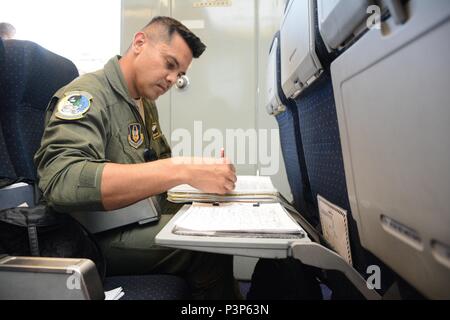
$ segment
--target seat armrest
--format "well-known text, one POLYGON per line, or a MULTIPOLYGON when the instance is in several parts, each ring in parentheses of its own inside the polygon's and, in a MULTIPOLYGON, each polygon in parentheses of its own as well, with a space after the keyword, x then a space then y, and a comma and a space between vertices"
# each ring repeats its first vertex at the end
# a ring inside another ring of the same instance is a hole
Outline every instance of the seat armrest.
POLYGON ((58 258, 36 257, 25 257, 5 256, 0 258, 0 299, 22 299, 45 300, 91 300, 104 299, 104 293, 101 281, 94 263, 88 259, 58 258))

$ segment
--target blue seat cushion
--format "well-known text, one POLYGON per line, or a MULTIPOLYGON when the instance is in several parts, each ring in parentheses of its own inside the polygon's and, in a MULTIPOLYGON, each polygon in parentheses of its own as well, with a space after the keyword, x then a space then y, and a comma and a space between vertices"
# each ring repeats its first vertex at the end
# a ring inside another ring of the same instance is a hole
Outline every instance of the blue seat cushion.
POLYGON ((105 278, 104 286, 104 290, 107 291, 114 289, 121 286, 125 294, 120 300, 177 300, 190 299, 190 291, 188 285, 185 280, 179 277, 171 275, 165 275, 160 274, 156 275, 117 276, 105 278))

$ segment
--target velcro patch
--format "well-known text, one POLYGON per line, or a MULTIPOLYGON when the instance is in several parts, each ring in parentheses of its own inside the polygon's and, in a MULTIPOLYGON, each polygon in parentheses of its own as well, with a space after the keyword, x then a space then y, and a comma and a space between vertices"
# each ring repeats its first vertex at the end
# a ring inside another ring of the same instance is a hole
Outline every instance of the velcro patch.
POLYGON ((66 93, 64 97, 58 102, 57 107, 57 111, 54 116, 64 120, 74 120, 81 119, 84 115, 89 109, 93 98, 92 95, 87 92, 83 91, 72 91, 66 93))
POLYGON ((144 141, 144 134, 143 134, 141 125, 138 123, 132 123, 128 125, 128 141, 131 146, 136 149, 140 147, 144 141))

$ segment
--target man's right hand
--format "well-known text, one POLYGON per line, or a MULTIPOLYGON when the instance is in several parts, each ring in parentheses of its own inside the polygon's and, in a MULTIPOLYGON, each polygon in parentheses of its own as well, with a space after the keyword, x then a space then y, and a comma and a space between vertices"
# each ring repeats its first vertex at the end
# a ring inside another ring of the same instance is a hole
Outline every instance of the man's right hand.
POLYGON ((102 174, 101 189, 102 203, 105 210, 112 210, 124 207, 131 204, 148 197, 165 192, 175 186, 182 184, 188 184, 206 193, 210 193, 223 194, 231 192, 235 187, 236 178, 235 169, 228 159, 224 158, 217 159, 213 158, 180 158, 169 158, 145 163, 133 164, 121 164, 109 163, 105 164, 102 174))
POLYGON ((234 165, 226 158, 222 158, 218 159, 214 158, 172 158, 173 161, 184 164, 186 169, 186 180, 189 185, 206 193, 225 194, 233 191, 235 187, 235 183, 237 179, 234 165))

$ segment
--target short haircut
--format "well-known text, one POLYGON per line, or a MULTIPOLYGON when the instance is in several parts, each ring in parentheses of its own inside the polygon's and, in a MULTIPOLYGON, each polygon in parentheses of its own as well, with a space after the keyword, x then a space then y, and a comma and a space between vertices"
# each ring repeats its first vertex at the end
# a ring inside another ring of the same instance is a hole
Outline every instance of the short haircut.
POLYGON ((166 35, 169 42, 172 38, 175 31, 184 39, 191 50, 194 58, 200 57, 205 50, 206 46, 196 35, 180 22, 172 18, 163 16, 157 16, 152 19, 142 30, 148 29, 151 25, 157 24, 164 27, 164 28, 167 33, 166 35))

